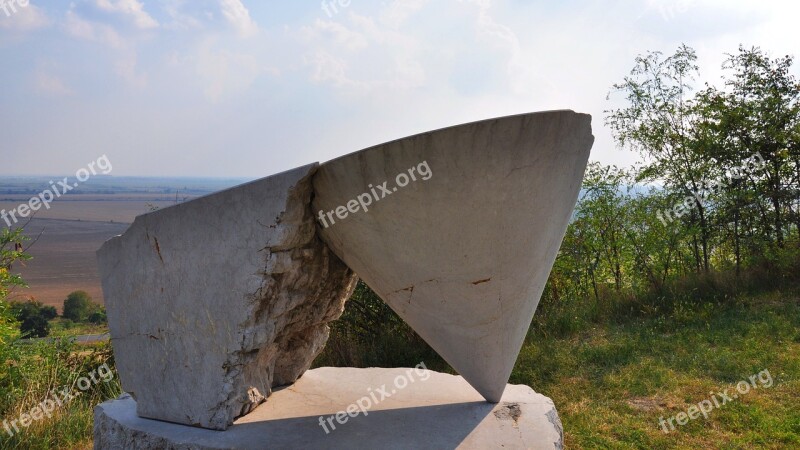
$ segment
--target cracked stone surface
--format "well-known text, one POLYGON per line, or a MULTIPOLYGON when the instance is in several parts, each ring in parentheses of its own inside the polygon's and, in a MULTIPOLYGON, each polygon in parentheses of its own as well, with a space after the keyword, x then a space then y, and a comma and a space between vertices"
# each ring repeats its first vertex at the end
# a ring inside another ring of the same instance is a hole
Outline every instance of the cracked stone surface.
POLYGON ((264 401, 274 387, 293 382, 309 368, 329 337, 327 323, 341 316, 344 303, 355 287, 356 277, 318 238, 310 208, 312 193, 311 178, 318 167, 312 164, 138 217, 124 234, 106 242, 97 254, 116 362, 123 388, 135 398, 138 415, 143 417, 218 430, 222 430, 264 401))
POLYGON ((320 368, 309 371, 292 386, 275 392, 272 398, 223 432, 217 432, 140 418, 135 413, 135 401, 129 397, 103 403, 95 408, 95 450, 126 448, 142 450, 159 449, 312 449, 335 448, 426 449, 458 448, 463 449, 519 448, 532 449, 563 449, 562 431, 556 410, 551 400, 523 385, 507 385, 499 404, 488 404, 462 377, 418 369, 386 369, 320 368), (356 407, 351 415, 345 414, 348 408, 381 389, 385 392, 374 396, 379 400, 362 411, 356 407), (400 379, 406 379, 405 387, 400 388, 400 379), (327 430, 320 425, 320 420, 326 423, 327 430))
POLYGON ((315 194, 312 211, 326 219, 319 233, 331 249, 488 401, 499 402, 517 358, 574 209, 593 142, 590 116, 569 111, 553 111, 498 118, 429 132, 376 146, 323 164, 314 179, 315 194), (324 215, 373 190, 375 194, 367 212, 361 210, 342 219, 324 215), (417 181, 398 177, 414 168, 417 181), (427 180, 418 174, 431 172, 427 180))

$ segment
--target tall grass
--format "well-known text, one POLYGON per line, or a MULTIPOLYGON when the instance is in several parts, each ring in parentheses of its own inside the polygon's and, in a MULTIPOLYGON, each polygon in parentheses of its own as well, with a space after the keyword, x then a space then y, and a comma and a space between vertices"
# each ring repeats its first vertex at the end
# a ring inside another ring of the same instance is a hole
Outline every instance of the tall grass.
POLYGON ((94 406, 106 400, 119 396, 121 389, 114 370, 114 361, 110 343, 102 343, 90 346, 79 346, 67 338, 33 343, 14 342, 0 349, 0 413, 5 423, 0 425, 0 449, 15 449, 91 448, 91 442, 94 406), (35 420, 25 428, 20 421, 24 414, 29 415, 47 399, 53 399, 53 394, 63 398, 64 389, 76 396, 55 406, 49 417, 42 415, 40 420, 35 420), (101 378, 97 370, 105 364, 111 371, 113 378, 101 378), (90 381, 87 390, 85 382, 77 383, 83 378, 90 381), (19 433, 11 425, 15 419, 19 433), (13 436, 9 436, 6 423, 13 436), (96 382, 91 380, 92 373, 96 382))
POLYGON ((550 289, 546 289, 531 326, 531 332, 539 335, 570 336, 597 325, 624 324, 634 320, 672 316, 688 309, 694 310, 723 305, 733 305, 742 298, 780 290, 791 294, 800 291, 800 253, 796 252, 779 262, 762 260, 738 272, 732 268, 713 270, 708 273, 691 274, 674 279, 668 279, 660 289, 639 289, 629 286, 618 290, 609 285, 599 285, 598 296, 552 295, 550 289))
MULTIPOLYGON (((638 320, 696 314, 719 307, 733 305, 743 297, 780 289, 791 294, 800 291, 800 259, 792 259, 779 267, 772 263, 761 263, 738 274, 732 269, 688 276, 668 281, 659 291, 628 288, 619 291, 607 286, 601 286, 598 297, 554 297, 546 290, 532 322, 529 335, 543 337, 568 337, 597 326, 619 325, 638 320)), ((361 367, 412 367, 423 360, 430 369, 450 372, 454 372, 422 339, 363 282, 359 282, 354 294, 346 304, 343 316, 331 325, 331 336, 323 352, 315 361, 314 366, 361 367)))

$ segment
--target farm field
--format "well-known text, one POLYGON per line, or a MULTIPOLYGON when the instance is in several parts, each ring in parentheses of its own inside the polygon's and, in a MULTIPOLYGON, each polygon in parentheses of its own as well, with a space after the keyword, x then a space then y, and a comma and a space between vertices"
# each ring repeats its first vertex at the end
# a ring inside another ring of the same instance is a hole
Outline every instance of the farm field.
MULTIPOLYGON (((40 209, 34 217, 21 220, 12 226, 25 226, 25 235, 31 238, 24 245, 31 245, 27 252, 34 258, 13 268, 28 284, 29 288, 16 288, 10 295, 10 300, 24 300, 32 298, 47 305, 56 306, 60 313, 65 298, 71 291, 82 290, 90 294, 96 303, 104 303, 94 252, 109 238, 123 233, 137 216, 155 209, 161 209, 236 184, 237 180, 226 181, 216 180, 194 180, 191 189, 181 188, 185 180, 137 179, 122 179, 114 184, 107 178, 101 185, 83 186, 83 192, 68 194, 52 202, 49 209, 40 209)), ((46 181, 0 177, 0 210, 10 211, 25 203, 47 186, 46 181)), ((8 223, 0 222, 4 227, 8 223)))
POLYGON ((27 289, 18 289, 10 296, 12 300, 21 300, 31 297, 47 305, 56 306, 60 312, 64 300, 69 293, 76 290, 83 290, 90 294, 96 302, 103 303, 103 298, 94 253, 107 239, 124 232, 129 224, 104 222, 50 219, 32 219, 26 228, 26 232, 33 240, 38 238, 28 251, 33 258, 17 269, 29 285, 27 289))
MULTIPOLYGON (((163 208, 176 203, 173 196, 172 200, 167 197, 149 195, 125 195, 114 194, 110 195, 76 195, 70 198, 59 199, 53 202, 50 209, 41 209, 35 214, 35 219, 48 219, 86 221, 131 223, 136 216, 147 212, 153 207, 163 208)), ((8 196, 0 195, 0 209, 8 211, 29 200, 31 196, 8 196)), ((0 225, 9 225, 4 222, 0 222, 0 225)), ((16 224, 23 224, 22 220, 16 224)))

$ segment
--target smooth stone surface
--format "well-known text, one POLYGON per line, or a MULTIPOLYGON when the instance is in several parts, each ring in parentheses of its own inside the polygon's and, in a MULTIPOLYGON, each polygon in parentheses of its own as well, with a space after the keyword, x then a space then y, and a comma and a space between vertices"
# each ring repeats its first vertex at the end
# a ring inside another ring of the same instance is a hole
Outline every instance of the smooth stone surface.
POLYGON ((488 401, 499 401, 514 365, 574 209, 592 144, 591 116, 570 111, 553 111, 500 118, 433 131, 377 146, 324 163, 314 178, 313 213, 326 217, 324 222, 318 218, 319 231, 325 243, 488 401), (332 223, 325 215, 374 190, 378 196, 368 207, 332 223), (398 187, 397 175, 416 167, 417 180, 398 187), (426 162, 432 174, 426 181, 418 175, 426 162), (388 195, 380 188, 386 180, 388 195))
POLYGON ((344 302, 355 286, 356 276, 316 237, 314 220, 309 208, 312 194, 311 178, 317 166, 309 165, 138 217, 123 235, 109 240, 97 253, 116 362, 123 389, 135 396, 140 416, 173 422, 221 430, 262 402, 270 393, 272 387, 291 383, 307 369, 326 343, 329 331, 327 323, 341 316, 344 302))
POLYGON ((562 449, 562 425, 552 401, 524 385, 508 385, 500 404, 486 403, 461 377, 429 371, 406 369, 319 368, 306 372, 293 386, 274 392, 272 398, 223 432, 206 430, 140 418, 135 415, 135 402, 129 398, 106 402, 95 408, 95 449, 337 449, 454 449, 562 449), (328 428, 328 434, 320 425, 320 417, 328 418, 384 387, 390 396, 366 410, 366 415, 358 413, 341 424, 332 419, 337 429, 328 428), (401 390, 395 383, 399 376, 410 382, 401 390))

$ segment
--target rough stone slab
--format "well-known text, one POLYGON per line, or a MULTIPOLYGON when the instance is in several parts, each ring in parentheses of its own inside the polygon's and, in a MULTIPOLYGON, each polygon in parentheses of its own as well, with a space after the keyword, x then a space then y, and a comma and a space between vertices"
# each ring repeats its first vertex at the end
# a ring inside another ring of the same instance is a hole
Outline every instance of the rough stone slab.
POLYGON ((308 371, 293 386, 274 392, 272 398, 223 432, 206 430, 140 418, 135 413, 135 402, 128 397, 104 403, 95 408, 95 450, 115 449, 289 449, 453 449, 563 449, 561 424, 552 400, 523 385, 508 385, 499 404, 486 403, 461 377, 429 371, 414 372, 410 369, 381 369, 321 368, 308 371), (320 416, 329 417, 384 386, 390 396, 366 411, 367 415, 359 414, 348 419, 327 434, 319 424, 320 416), (395 389, 395 379, 410 376, 415 380, 402 389, 395 389))
POLYGON ((354 274, 316 237, 314 220, 309 208, 312 195, 311 178, 318 166, 309 165, 137 217, 131 227, 121 236, 111 239, 97 252, 116 363, 123 388, 137 399, 138 413, 144 417, 221 430, 262 402, 270 393, 271 387, 291 383, 306 370, 325 344, 329 331, 326 324, 339 317, 356 281, 354 274))
POLYGON ((320 234, 329 247, 456 370, 489 401, 498 401, 508 380, 560 246, 578 197, 593 140, 590 116, 569 111, 554 111, 498 118, 434 131, 390 142, 324 163, 313 179, 315 193, 313 208, 320 224, 320 234), (365 212, 358 202, 355 214, 343 209, 364 193, 365 204, 370 193, 377 194, 365 212), (338 208, 344 217, 326 216, 338 208), (417 181, 411 181, 410 169, 415 169, 417 181), (431 173, 426 181, 419 172, 431 173))

